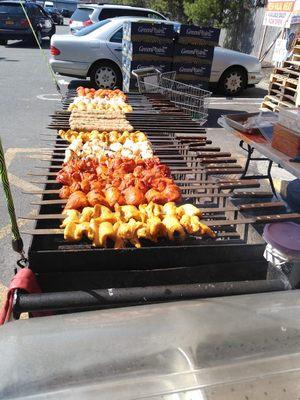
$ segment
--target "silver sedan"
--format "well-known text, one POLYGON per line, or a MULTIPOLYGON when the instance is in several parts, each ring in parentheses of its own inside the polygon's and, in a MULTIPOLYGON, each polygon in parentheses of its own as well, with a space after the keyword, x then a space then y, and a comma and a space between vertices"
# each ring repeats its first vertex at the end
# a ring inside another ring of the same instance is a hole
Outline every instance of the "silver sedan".
MULTIPOLYGON (((50 62, 55 72, 63 75, 81 78, 85 78, 89 77, 95 86, 109 88, 122 85, 122 39, 123 33, 122 29, 124 21, 139 21, 141 18, 125 17, 119 17, 120 18, 107 19, 81 30, 74 35, 54 35, 51 39, 51 58, 50 62)), ((220 47, 216 47, 214 53, 210 82, 217 84, 219 88, 224 94, 229 95, 239 94, 245 88, 249 85, 258 83, 262 79, 261 70, 261 66, 257 58, 246 54, 226 49, 220 47)), ((164 21, 164 23, 170 23, 178 26, 178 23, 170 21, 164 21)), ((156 22, 158 21, 149 19, 149 21, 156 22)))

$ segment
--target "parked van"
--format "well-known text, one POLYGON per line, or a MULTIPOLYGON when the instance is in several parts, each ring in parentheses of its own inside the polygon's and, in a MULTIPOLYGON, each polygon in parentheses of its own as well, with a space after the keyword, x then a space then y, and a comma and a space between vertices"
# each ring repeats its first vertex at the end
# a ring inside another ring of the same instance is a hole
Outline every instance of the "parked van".
POLYGON ((53 8, 54 6, 53 2, 51 1, 45 1, 44 4, 44 8, 53 8))

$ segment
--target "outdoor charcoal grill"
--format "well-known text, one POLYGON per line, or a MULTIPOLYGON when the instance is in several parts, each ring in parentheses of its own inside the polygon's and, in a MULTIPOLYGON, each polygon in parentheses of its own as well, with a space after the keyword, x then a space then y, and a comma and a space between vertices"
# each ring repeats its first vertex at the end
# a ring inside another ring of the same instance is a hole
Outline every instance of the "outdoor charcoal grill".
MULTIPOLYGON (((300 214, 288 214, 283 202, 272 202, 272 193, 252 190, 259 187, 257 180, 240 180, 235 177, 243 172, 231 154, 211 145, 211 141, 207 140, 204 129, 159 94, 129 94, 128 99, 134 110, 125 116, 135 128, 146 132, 156 155, 170 167, 175 182, 181 187, 184 201, 192 202, 203 210, 205 222, 217 231, 217 239, 189 237, 182 242, 160 240, 158 244, 144 243, 141 249, 130 247, 118 250, 111 248, 93 248, 88 242, 70 243, 64 241, 62 231, 59 227, 63 203, 67 202, 59 198, 58 193, 60 186, 54 178, 62 163, 66 142, 54 134, 45 134, 43 140, 55 145, 45 152, 36 171, 30 174, 32 183, 44 185, 43 189, 28 194, 42 194, 42 199, 31 203, 39 206, 39 213, 34 217, 26 217, 36 220, 35 228, 26 232, 33 235, 28 255, 30 268, 35 272, 39 283, 44 293, 40 295, 17 294, 14 309, 16 316, 21 312, 42 310, 67 311, 110 307, 120 304, 137 304, 146 302, 258 292, 287 289, 291 287, 286 278, 278 273, 268 280, 268 266, 263 257, 265 243, 261 235, 263 223, 300 219, 300 214), (114 288, 111 295, 109 288, 114 288)), ((68 129, 69 112, 59 111, 52 116, 51 129, 68 129)), ((75 92, 70 90, 63 104, 64 109, 73 100, 75 92)))

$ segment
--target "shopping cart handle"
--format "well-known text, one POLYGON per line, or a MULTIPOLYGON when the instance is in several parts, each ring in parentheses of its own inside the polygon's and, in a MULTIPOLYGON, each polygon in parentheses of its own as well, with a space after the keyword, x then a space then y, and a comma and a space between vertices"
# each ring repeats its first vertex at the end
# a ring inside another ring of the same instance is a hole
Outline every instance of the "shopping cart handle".
POLYGON ((155 68, 151 67, 147 68, 143 68, 132 70, 132 75, 138 78, 138 77, 150 74, 153 73, 157 73, 155 74, 161 75, 161 71, 155 68))

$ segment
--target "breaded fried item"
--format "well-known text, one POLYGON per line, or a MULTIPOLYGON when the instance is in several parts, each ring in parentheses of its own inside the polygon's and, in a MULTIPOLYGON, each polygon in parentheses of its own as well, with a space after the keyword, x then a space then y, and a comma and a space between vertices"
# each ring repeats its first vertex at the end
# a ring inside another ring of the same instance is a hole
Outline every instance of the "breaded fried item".
POLYGON ((147 220, 147 224, 149 228, 149 232, 153 241, 156 242, 157 242, 158 238, 163 237, 165 236, 166 232, 165 226, 164 225, 159 217, 155 216, 152 217, 147 220))
POLYGON ((178 233, 180 241, 185 239, 185 233, 183 228, 175 215, 167 215, 162 221, 162 222, 166 229, 168 239, 172 241, 176 240, 175 239, 174 235, 178 233))
POLYGON ((75 210, 71 209, 73 210, 65 210, 64 212, 67 216, 64 220, 60 227, 63 228, 68 224, 72 222, 78 223, 80 220, 80 215, 81 215, 79 211, 75 210))
POLYGON ((178 207, 177 208, 177 215, 180 217, 184 216, 182 215, 194 216, 194 215, 199 217, 200 219, 202 215, 202 214, 201 210, 192 204, 185 204, 178 207))
POLYGON ((148 204, 143 204, 138 207, 131 205, 127 205, 121 206, 117 204, 111 209, 103 205, 98 204, 94 207, 85 207, 80 214, 77 210, 65 210, 66 216, 60 227, 64 228, 64 236, 66 241, 81 241, 85 235, 92 242, 94 247, 107 247, 107 243, 108 239, 114 242, 114 248, 119 249, 124 247, 129 243, 138 248, 141 247, 140 239, 157 242, 159 238, 166 238, 171 241, 184 239, 187 233, 191 235, 197 235, 215 237, 215 233, 203 222, 197 214, 201 214, 201 211, 191 204, 176 207, 175 203, 170 202, 163 206, 152 202, 148 204))
POLYGON ((165 204, 164 203, 163 210, 164 214, 167 215, 176 215, 177 209, 177 208, 174 202, 169 202, 165 204))
MULTIPOLYGON (((110 239, 114 242, 115 242, 116 234, 113 224, 111 222, 105 221, 106 222, 101 222, 99 226, 99 241, 100 247, 107 247, 107 243, 108 239, 110 239)), ((95 245, 96 246, 97 246, 96 242, 95 245)))

